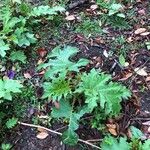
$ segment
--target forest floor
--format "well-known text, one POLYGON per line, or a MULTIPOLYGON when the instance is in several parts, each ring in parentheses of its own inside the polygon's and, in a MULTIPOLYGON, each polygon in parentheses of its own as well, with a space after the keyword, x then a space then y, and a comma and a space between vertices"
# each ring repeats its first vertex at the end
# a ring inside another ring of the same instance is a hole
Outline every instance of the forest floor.
MULTIPOLYGON (((88 58, 90 62, 89 68, 95 68, 112 75, 113 81, 120 82, 128 87, 132 92, 132 98, 128 101, 122 103, 122 115, 112 120, 116 127, 115 131, 110 129, 112 127, 108 127, 108 132, 115 136, 127 134, 129 126, 133 125, 142 131, 147 138, 150 138, 150 132, 148 129, 150 125, 143 125, 143 123, 150 120, 150 0, 136 0, 133 2, 124 2, 123 14, 126 16, 125 19, 120 18, 116 20, 110 17, 100 15, 100 12, 104 13, 105 9, 100 11, 97 5, 93 2, 81 0, 81 1, 64 2, 67 12, 64 14, 55 18, 50 22, 43 19, 41 26, 35 29, 35 34, 38 38, 37 44, 26 49, 25 53, 29 59, 26 65, 21 66, 21 71, 15 76, 24 76, 27 85, 32 82, 33 88, 30 89, 32 97, 36 97, 36 101, 27 100, 17 103, 25 107, 25 110, 18 112, 23 115, 22 122, 31 123, 38 123, 49 128, 62 133, 66 127, 65 123, 57 122, 50 124, 46 120, 37 117, 41 116, 45 116, 49 113, 49 109, 52 107, 52 103, 45 103, 41 102, 41 97, 43 90, 37 86, 41 84, 42 74, 38 73, 36 69, 38 63, 46 57, 46 56, 43 52, 47 54, 55 47, 59 45, 69 45, 78 47, 80 51, 74 59, 77 60, 80 58, 88 58)), ((94 149, 94 148, 86 144, 79 142, 77 146, 70 147, 62 143, 60 135, 50 133, 46 138, 42 139, 37 138, 38 129, 26 126, 20 124, 15 127, 11 133, 9 131, 5 136, 5 142, 11 144, 15 150, 83 150, 81 149, 90 150, 94 149)), ((77 132, 80 138, 98 146, 103 137, 103 135, 101 131, 88 125, 81 124, 77 132)), ((90 122, 91 118, 87 116, 84 122, 90 122)), ((19 107, 14 111, 18 111, 21 108, 19 107)), ((38 1, 33 3, 39 5, 38 1)), ((108 120, 109 124, 112 121, 108 120)))

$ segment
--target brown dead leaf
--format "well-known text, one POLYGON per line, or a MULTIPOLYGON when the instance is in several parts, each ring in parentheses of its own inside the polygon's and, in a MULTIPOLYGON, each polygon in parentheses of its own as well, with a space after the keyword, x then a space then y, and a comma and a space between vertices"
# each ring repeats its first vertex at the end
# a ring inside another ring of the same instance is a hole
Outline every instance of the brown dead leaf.
POLYGON ((98 5, 94 4, 92 5, 91 5, 90 9, 94 11, 95 10, 98 8, 98 5))
POLYGON ((128 138, 132 138, 132 134, 130 129, 128 128, 127 132, 127 136, 128 138))
POLYGON ((147 131, 148 131, 149 134, 150 132, 150 128, 149 126, 147 131))
POLYGON ((40 119, 46 119, 50 118, 46 115, 41 115, 37 117, 40 119))
POLYGON ((44 70, 40 72, 39 71, 38 75, 42 75, 45 74, 45 70, 44 70))
POLYGON ((150 32, 146 32, 139 34, 142 36, 146 36, 150 34, 150 32))
POLYGON ((137 35, 140 34, 144 32, 146 32, 146 28, 138 28, 137 31, 136 29, 134 33, 137 35))
POLYGON ((150 126, 150 121, 145 121, 147 122, 143 122, 142 124, 148 126, 150 126))
POLYGON ((48 132, 44 129, 39 127, 38 126, 37 131, 42 132, 48 132))
POLYGON ((116 129, 117 131, 117 127, 116 124, 106 124, 107 127, 109 132, 113 135, 116 136, 118 135, 116 129))
POLYGON ((127 42, 130 43, 133 41, 133 37, 129 37, 128 39, 127 37, 127 42))
POLYGON ((24 77, 27 79, 31 79, 32 77, 27 71, 25 74, 24 72, 24 77))
POLYGON ((39 59, 37 63, 38 65, 44 62, 43 61, 42 59, 41 59, 39 59))
POLYGON ((118 80, 120 81, 124 81, 131 77, 133 74, 134 73, 129 73, 125 75, 126 76, 118 80))
POLYGON ((142 9, 138 11, 138 14, 142 15, 146 15, 145 10, 146 9, 142 9))
POLYGON ((43 131, 45 132, 40 132, 35 136, 39 139, 45 139, 49 134, 48 135, 47 131, 43 131))
POLYGON ((39 48, 38 47, 37 52, 42 58, 47 54, 47 50, 44 48, 39 48))
POLYGON ((109 56, 109 55, 107 51, 105 50, 104 49, 103 54, 107 59, 109 56))
POLYGON ((142 76, 147 76, 148 75, 146 71, 145 72, 145 67, 143 68, 138 67, 133 70, 139 75, 142 76))
POLYGON ((74 15, 68 15, 65 19, 68 21, 72 21, 76 19, 74 15))
POLYGON ((117 133, 115 129, 113 129, 109 128, 108 130, 112 135, 117 136, 117 133))
POLYGON ((40 35, 39 34, 35 34, 35 37, 38 39, 40 39, 40 35))
POLYGON ((149 75, 146 79, 146 82, 149 82, 150 81, 150 77, 149 75))

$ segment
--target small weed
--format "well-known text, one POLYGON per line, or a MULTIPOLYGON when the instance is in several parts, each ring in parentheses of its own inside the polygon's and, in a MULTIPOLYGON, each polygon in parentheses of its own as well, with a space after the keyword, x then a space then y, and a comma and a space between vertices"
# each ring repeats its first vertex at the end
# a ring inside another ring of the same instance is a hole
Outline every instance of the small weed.
POLYGON ((103 30, 101 29, 99 20, 90 20, 90 18, 84 18, 82 22, 80 23, 82 24, 78 24, 75 30, 75 32, 80 33, 82 33, 86 36, 95 35, 99 35, 103 33, 103 30))
MULTIPOLYGON (((74 47, 66 46, 62 51, 60 47, 57 47, 48 55, 49 61, 46 63, 39 65, 39 69, 43 68, 47 68, 45 75, 46 81, 43 86, 44 90, 43 99, 48 98, 47 99, 51 98, 53 102, 59 102, 60 108, 58 109, 54 107, 52 110, 51 116, 54 118, 65 118, 69 124, 67 130, 63 133, 62 137, 64 142, 68 144, 72 145, 76 144, 78 140, 78 136, 75 131, 79 128, 79 120, 83 115, 91 112, 95 109, 96 114, 96 109, 100 107, 104 112, 106 116, 115 116, 120 113, 121 106, 120 103, 122 98, 127 99, 130 95, 130 91, 126 88, 118 83, 111 82, 111 76, 103 73, 99 73, 97 70, 93 69, 88 73, 83 73, 79 74, 79 69, 87 65, 89 61, 86 59, 79 59, 78 62, 71 61, 71 57, 77 53, 78 49, 74 47), (82 100, 84 105, 76 107, 75 103, 77 103, 80 99, 80 95, 86 97, 82 100)), ((94 121, 97 122, 97 120, 94 121)))

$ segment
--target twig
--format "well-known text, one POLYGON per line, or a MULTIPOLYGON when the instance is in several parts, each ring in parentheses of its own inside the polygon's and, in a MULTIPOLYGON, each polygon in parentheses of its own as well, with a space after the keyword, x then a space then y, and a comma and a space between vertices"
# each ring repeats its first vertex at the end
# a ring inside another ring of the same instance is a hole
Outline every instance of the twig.
POLYGON ((52 130, 42 126, 38 125, 30 124, 22 122, 17 122, 20 124, 24 126, 27 126, 36 128, 40 128, 46 130, 50 132, 58 135, 62 135, 62 133, 52 130))
POLYGON ((67 127, 67 126, 68 125, 64 126, 55 130, 55 131, 59 131, 67 127))
MULTIPOLYGON (((62 135, 62 133, 55 131, 45 127, 38 125, 30 124, 22 122, 17 122, 20 124, 24 126, 32 127, 36 128, 40 128, 50 132, 58 135, 62 135)), ((101 149, 101 148, 87 141, 80 139, 78 139, 78 141, 91 146, 92 147, 99 149, 101 149)))
POLYGON ((103 140, 104 139, 93 139, 89 140, 86 141, 90 142, 99 142, 103 140))
POLYGON ((143 120, 147 121, 148 120, 149 122, 150 118, 133 118, 129 120, 143 120))

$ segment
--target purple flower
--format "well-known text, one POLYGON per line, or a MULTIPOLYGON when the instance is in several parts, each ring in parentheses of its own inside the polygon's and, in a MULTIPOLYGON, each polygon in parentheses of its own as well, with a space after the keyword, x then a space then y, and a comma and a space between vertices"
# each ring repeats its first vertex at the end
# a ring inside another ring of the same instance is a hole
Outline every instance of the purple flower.
POLYGON ((10 78, 8 79, 13 79, 15 75, 15 72, 11 70, 9 72, 8 70, 7 76, 10 78))

